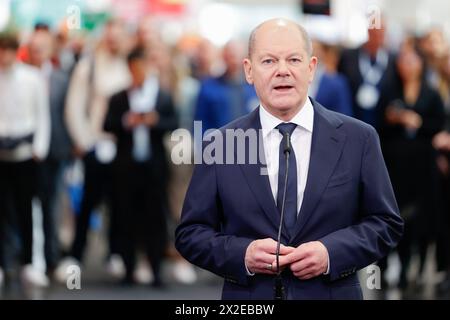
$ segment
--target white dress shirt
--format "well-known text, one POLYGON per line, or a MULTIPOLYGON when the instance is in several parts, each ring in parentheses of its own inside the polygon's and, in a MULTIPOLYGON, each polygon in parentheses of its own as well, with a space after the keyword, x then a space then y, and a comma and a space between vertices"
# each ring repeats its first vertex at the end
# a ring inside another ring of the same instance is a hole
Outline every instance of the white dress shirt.
MULTIPOLYGON (((272 193, 275 203, 277 202, 278 182, 279 156, 279 148, 283 136, 276 127, 280 124, 286 122, 295 123, 297 126, 291 136, 291 144, 295 154, 297 169, 297 215, 298 215, 302 204, 307 181, 310 159, 314 118, 314 110, 311 102, 308 97, 300 110, 291 120, 287 121, 282 120, 269 113, 262 104, 260 107, 259 112, 262 131, 264 151, 265 155, 268 176, 272 193)), ((248 275, 252 276, 255 274, 250 272, 246 265, 246 271, 248 275)), ((328 255, 328 264, 327 271, 323 274, 328 274, 330 265, 328 255)))
MULTIPOLYGON (((289 122, 296 124, 297 126, 291 136, 291 143, 296 157, 297 173, 297 213, 298 215, 302 203, 307 180, 310 158, 312 135, 313 130, 314 112, 310 99, 308 97, 300 110, 289 122)), ((276 127, 285 121, 277 118, 271 114, 261 105, 259 112, 263 137, 263 141, 267 170, 269 180, 275 203, 277 198, 278 186, 279 152, 279 148, 282 139, 282 135, 276 127)))
POLYGON ((141 87, 130 90, 129 93, 130 107, 131 111, 139 113, 145 113, 153 111, 155 106, 159 87, 158 77, 156 75, 152 75, 147 77, 147 78, 141 87))
MULTIPOLYGON (((155 75, 150 75, 145 81, 143 85, 139 88, 132 89, 129 93, 130 110, 137 113, 147 113, 153 111, 156 105, 156 103, 159 87, 158 77, 155 75)), ((133 129, 133 156, 135 160, 140 162, 148 160, 151 156, 151 152, 149 140, 150 140, 150 129, 145 125, 140 125, 133 129)))
POLYGON ((15 63, 12 67, 6 70, 0 70, 0 137, 5 138, 19 138, 33 133, 33 142, 30 144, 26 143, 22 144, 13 150, 0 150, 0 159, 8 161, 22 161, 31 159, 35 155, 42 159, 46 157, 48 152, 50 140, 50 119, 48 93, 44 79, 38 69, 21 63, 15 63))

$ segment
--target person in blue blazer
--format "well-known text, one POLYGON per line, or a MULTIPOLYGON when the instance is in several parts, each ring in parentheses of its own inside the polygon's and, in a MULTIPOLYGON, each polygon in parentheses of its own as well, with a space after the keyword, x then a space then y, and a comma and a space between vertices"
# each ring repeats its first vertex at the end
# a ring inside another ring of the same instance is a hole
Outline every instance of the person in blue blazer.
POLYGON ((256 100, 256 94, 253 86, 246 83, 242 69, 241 62, 245 55, 245 51, 240 43, 236 41, 230 41, 224 47, 222 53, 223 58, 226 68, 224 74, 218 77, 209 77, 202 80, 198 95, 194 117, 195 121, 202 121, 202 134, 210 129, 217 129, 238 118, 249 113, 257 105, 256 100))
POLYGON ((244 61, 246 80, 255 87, 261 103, 253 112, 232 122, 205 139, 202 162, 196 165, 185 199, 180 223, 176 231, 176 247, 187 260, 224 278, 222 299, 273 299, 275 279, 280 272, 284 299, 363 299, 362 292, 356 272, 388 254, 397 244, 403 232, 403 225, 381 151, 378 136, 373 127, 360 121, 326 109, 307 95, 308 87, 312 80, 318 59, 312 56, 311 42, 303 27, 286 19, 274 19, 261 23, 250 35, 248 57, 244 61), (231 133, 246 133, 245 144, 230 143, 231 133), (276 261, 277 237, 282 222, 279 270, 276 261), (262 156, 255 162, 253 155, 255 147, 262 156), (252 132, 257 132, 257 140, 252 140, 252 132), (281 210, 285 215, 281 222, 281 210))

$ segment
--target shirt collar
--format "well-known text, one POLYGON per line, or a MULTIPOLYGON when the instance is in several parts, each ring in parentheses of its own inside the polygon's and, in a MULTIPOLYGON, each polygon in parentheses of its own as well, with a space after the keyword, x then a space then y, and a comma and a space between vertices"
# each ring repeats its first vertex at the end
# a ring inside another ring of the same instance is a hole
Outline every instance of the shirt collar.
MULTIPOLYGON (((303 106, 300 110, 289 122, 294 123, 308 131, 312 133, 313 132, 313 128, 314 110, 311 102, 308 96, 303 106)), ((287 122, 276 117, 267 111, 263 105, 260 105, 259 116, 260 114, 261 127, 263 131, 263 137, 265 137, 277 126, 281 123, 287 122)))

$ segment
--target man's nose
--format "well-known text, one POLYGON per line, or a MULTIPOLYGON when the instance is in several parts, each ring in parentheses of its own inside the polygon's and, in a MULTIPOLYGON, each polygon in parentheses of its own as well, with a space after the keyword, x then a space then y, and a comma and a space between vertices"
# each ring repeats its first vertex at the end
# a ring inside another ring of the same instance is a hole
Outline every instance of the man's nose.
POLYGON ((282 60, 280 60, 278 64, 277 72, 277 76, 281 76, 283 77, 291 75, 288 67, 286 61, 282 60))

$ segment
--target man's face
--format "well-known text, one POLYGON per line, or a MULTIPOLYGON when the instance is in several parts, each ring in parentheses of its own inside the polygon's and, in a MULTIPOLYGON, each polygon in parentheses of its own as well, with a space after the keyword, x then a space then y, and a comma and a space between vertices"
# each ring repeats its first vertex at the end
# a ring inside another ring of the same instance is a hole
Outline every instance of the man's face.
POLYGON ((136 59, 129 62, 129 69, 132 77, 133 83, 134 86, 139 87, 145 82, 146 76, 146 62, 144 58, 140 58, 142 59, 136 59))
POLYGON ((239 43, 233 42, 229 42, 223 49, 222 54, 223 60, 226 66, 227 71, 233 73, 240 72, 242 71, 241 66, 242 68, 242 59, 244 58, 245 54, 242 47, 239 43))
POLYGON ((309 56, 305 48, 304 41, 300 32, 295 26, 286 25, 282 26, 277 25, 275 26, 263 25, 257 32, 253 52, 250 59, 244 59, 244 65, 247 81, 255 86, 255 89, 262 104, 267 108, 270 113, 280 117, 292 117, 298 112, 305 102, 309 85, 313 78, 317 62, 317 58, 309 56))
POLYGON ((30 63, 38 67, 51 58, 53 47, 52 39, 50 34, 41 31, 41 33, 36 33, 32 38, 29 44, 29 53, 30 63))
POLYGON ((124 28, 121 24, 117 23, 113 23, 113 24, 107 26, 104 33, 104 41, 107 48, 112 54, 116 54, 120 53, 121 49, 123 48, 124 44, 127 40, 126 35, 124 28))

